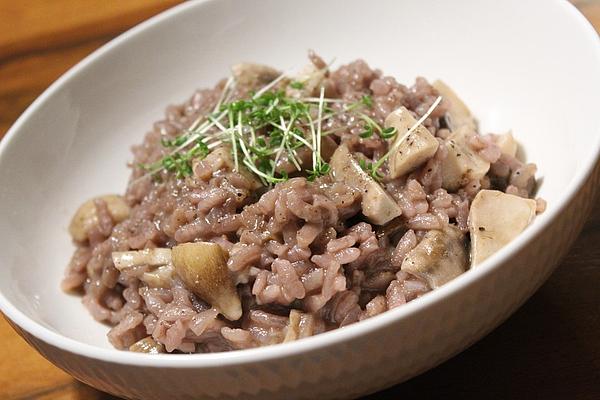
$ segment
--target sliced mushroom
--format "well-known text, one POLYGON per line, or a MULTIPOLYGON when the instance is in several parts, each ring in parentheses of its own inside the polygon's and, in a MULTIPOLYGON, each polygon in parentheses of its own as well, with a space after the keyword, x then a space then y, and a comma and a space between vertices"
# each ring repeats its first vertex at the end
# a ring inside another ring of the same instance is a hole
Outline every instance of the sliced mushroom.
POLYGON ((301 86, 296 88, 289 86, 286 89, 286 95, 289 97, 295 97, 297 98, 309 96, 314 96, 318 95, 322 83, 325 78, 327 72, 327 68, 317 68, 314 64, 310 63, 303 68, 296 77, 292 79, 292 83, 296 83, 301 86))
POLYGON ((147 249, 136 251, 112 252, 112 259, 115 266, 119 271, 124 269, 142 265, 147 265, 151 267, 163 266, 171 263, 171 250, 167 248, 155 248, 151 249, 147 249))
POLYGON ((469 212, 468 223, 471 239, 471 262, 472 266, 478 265, 491 255, 510 242, 530 224, 535 217, 536 209, 536 201, 508 194, 494 190, 481 190, 474 199, 469 212))
POLYGON ((451 131, 458 134, 464 135, 469 133, 473 133, 477 131, 477 125, 470 111, 463 101, 459 98, 453 90, 441 80, 436 80, 432 85, 439 93, 441 97, 451 103, 446 115, 446 122, 451 131))
POLYGON ((252 63, 241 63, 232 66, 231 70, 237 85, 249 88, 258 88, 268 84, 280 76, 281 73, 274 68, 264 65, 252 63))
POLYGON ((407 230, 406 225, 406 220, 402 218, 397 218, 392 220, 383 226, 379 226, 375 228, 376 235, 379 240, 385 237, 390 238, 397 234, 405 232, 407 230))
POLYGON ((285 338, 284 338, 283 342, 287 342, 292 341, 306 337, 312 336, 314 333, 315 323, 314 318, 312 314, 304 313, 294 309, 291 309, 289 316, 289 321, 287 326, 285 338))
POLYGON ((490 168, 490 163, 473 151, 467 143, 465 138, 453 133, 445 144, 448 152, 447 156, 442 162, 442 187, 450 191, 456 190, 467 183, 472 180, 478 180, 484 177, 490 168))
POLYGON ((72 237, 75 241, 82 242, 87 240, 90 229, 98 224, 98 219, 96 207, 94 201, 98 199, 103 200, 106 204, 114 223, 119 223, 126 219, 130 213, 130 208, 123 198, 118 195, 106 195, 91 199, 83 203, 76 212, 71 221, 69 227, 69 231, 72 237))
POLYGON ((508 155, 512 157, 516 156, 518 146, 517 142, 514 138, 511 131, 501 135, 495 135, 494 139, 494 143, 499 147, 502 153, 508 155))
POLYGON ((401 265, 401 270, 409 273, 425 280, 433 290, 439 287, 466 271, 468 265, 468 261, 464 235, 456 228, 450 225, 443 230, 429 230, 419 244, 407 254, 401 265))
MULTIPOLYGON (((295 157, 302 169, 312 169, 312 164, 313 150, 307 147, 302 147, 296 150, 295 157)), ((338 148, 338 144, 329 136, 325 136, 321 138, 321 155, 324 161, 328 162, 335 151, 338 148)), ((286 173, 290 175, 294 174, 298 171, 294 163, 292 163, 287 156, 281 156, 278 161, 276 169, 277 173, 286 173)))
POLYGON ((195 243, 186 243, 175 246, 172 250, 172 259, 176 272, 186 284, 194 293, 217 309, 229 320, 238 320, 242 314, 241 301, 227 267, 227 256, 218 244, 207 242, 197 242, 195 243))
POLYGON ((153 354, 157 354, 164 353, 165 349, 163 345, 157 342, 150 336, 142 339, 130 346, 129 349, 130 351, 144 353, 153 354))
POLYGON ((387 191, 373 179, 362 169, 357 161, 345 145, 340 145, 331 158, 330 163, 334 178, 338 181, 343 182, 360 190, 362 194, 362 212, 369 221, 377 225, 383 225, 402 214, 400 207, 387 191))
MULTIPOLYGON (((196 172, 198 164, 203 163, 204 166, 209 166, 208 177, 210 177, 210 174, 222 169, 225 169, 229 171, 233 171, 235 166, 234 160, 232 154, 231 149, 227 144, 216 148, 203 159, 202 160, 198 159, 193 161, 192 169, 196 172)), ((239 165, 238 172, 249 181, 251 185, 251 189, 255 190, 261 188, 262 185, 258 178, 243 165, 239 165)))
POLYGON ((215 172, 221 169, 234 170, 234 162, 233 158, 231 154, 231 149, 228 145, 223 145, 218 147, 211 152, 203 159, 195 159, 193 165, 193 169, 195 169, 195 166, 200 163, 205 163, 211 167, 212 172, 215 172))
POLYGON ((388 161, 390 178, 396 178, 411 172, 432 157, 437 151, 439 144, 437 140, 424 126, 419 124, 417 128, 409 135, 405 137, 406 134, 417 122, 405 107, 400 107, 388 115, 385 120, 385 128, 393 127, 397 129, 397 133, 394 141, 390 146, 398 146, 395 151, 391 154, 388 161))
POLYGON ((141 280, 146 283, 149 287, 154 288, 170 288, 173 278, 174 268, 172 264, 165 264, 167 265, 162 265, 152 271, 144 272, 141 277, 141 280))

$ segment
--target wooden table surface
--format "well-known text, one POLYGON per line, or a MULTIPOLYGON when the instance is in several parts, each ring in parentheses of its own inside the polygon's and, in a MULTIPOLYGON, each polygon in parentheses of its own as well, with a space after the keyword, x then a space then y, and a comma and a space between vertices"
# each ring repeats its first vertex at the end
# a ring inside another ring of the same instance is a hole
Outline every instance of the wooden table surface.
MULTIPOLYGON (((370 397, 417 398, 423 399, 475 397, 493 399, 600 399, 600 203, 597 202, 588 222, 572 250, 548 281, 520 310, 495 331, 466 351, 440 366, 410 381, 370 397)), ((0 138, 23 111, 48 85, 85 56, 126 29, 178 2, 173 0, 0 0, 0 138)), ((31 348, 0 317, 0 400, 35 400, 116 399, 78 382, 43 358, 31 348)), ((600 31, 600 0, 585 0, 574 2, 600 31)))

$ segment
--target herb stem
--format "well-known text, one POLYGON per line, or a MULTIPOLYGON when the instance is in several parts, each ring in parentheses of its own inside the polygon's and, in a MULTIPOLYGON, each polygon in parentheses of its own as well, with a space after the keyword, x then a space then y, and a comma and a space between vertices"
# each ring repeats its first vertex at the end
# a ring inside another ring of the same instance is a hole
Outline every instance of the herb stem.
POLYGON ((227 80, 224 86, 219 99, 216 104, 213 110, 213 113, 217 113, 219 110, 228 93, 231 86, 234 81, 234 80, 233 76, 230 76, 227 80))
POLYGON ((286 125, 283 116, 280 116, 280 120, 281 126, 285 128, 281 142, 280 146, 276 154, 272 169, 272 174, 274 174, 276 169, 277 164, 285 147, 286 142, 288 138, 291 127, 296 119, 296 117, 292 117, 290 121, 286 127, 286 125))
POLYGON ((256 99, 260 97, 263 94, 272 88, 287 76, 287 72, 284 72, 268 84, 255 93, 252 99, 256 99))
MULTIPOLYGON (((234 169, 235 171, 239 171, 239 163, 238 158, 237 143, 235 131, 234 129, 231 129, 230 133, 232 148, 232 152, 234 160, 234 169)), ((234 124, 233 113, 230 109, 228 113, 229 115, 229 123, 230 127, 234 127, 235 125, 234 124)), ((241 126, 241 118, 238 122, 238 128, 242 127, 241 126)))
POLYGON ((321 139, 322 125, 322 121, 324 94, 324 88, 325 87, 321 86, 320 91, 318 111, 317 130, 316 152, 317 160, 317 165, 321 165, 320 164, 322 160, 321 155, 321 139))

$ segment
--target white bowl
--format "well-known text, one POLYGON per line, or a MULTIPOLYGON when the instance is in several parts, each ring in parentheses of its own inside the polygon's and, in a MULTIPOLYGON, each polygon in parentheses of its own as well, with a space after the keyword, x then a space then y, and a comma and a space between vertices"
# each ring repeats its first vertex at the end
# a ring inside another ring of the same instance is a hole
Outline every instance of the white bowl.
POLYGON ((18 332, 47 358, 82 381, 107 392, 136 399, 195 399, 203 397, 288 398, 337 398, 361 395, 403 381, 440 363, 475 342, 503 321, 543 283, 580 231, 599 181, 600 121, 596 114, 600 98, 600 45, 596 32, 570 4, 560 1, 378 1, 244 1, 225 0, 186 3, 164 13, 127 32, 84 60, 51 86, 17 121, 0 145, 0 207, 2 211, 0 289, 0 308, 18 332), (73 249, 66 230, 70 215, 82 201, 95 194, 124 191, 128 175, 125 164, 130 159, 129 146, 140 141, 167 104, 182 101, 197 87, 209 86, 227 74, 229 64, 245 60, 262 62, 285 68, 303 64, 307 48, 313 48, 328 59, 336 57, 339 64, 359 57, 408 83, 418 75, 447 80, 478 116, 484 131, 501 131, 512 128, 528 159, 537 163, 543 182, 539 195, 548 200, 548 209, 519 238, 474 270, 469 271, 440 289, 402 307, 357 324, 294 343, 221 354, 175 355, 144 355, 113 350, 106 339, 107 326, 95 323, 77 297, 67 296, 59 290, 59 281, 73 249))

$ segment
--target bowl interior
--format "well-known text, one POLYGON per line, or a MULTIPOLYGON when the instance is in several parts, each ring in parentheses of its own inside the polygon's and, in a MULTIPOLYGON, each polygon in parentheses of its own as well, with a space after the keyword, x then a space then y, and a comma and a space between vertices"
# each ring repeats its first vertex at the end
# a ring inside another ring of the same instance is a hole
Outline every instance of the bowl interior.
POLYGON ((15 126, 3 142, 0 155, 0 208, 2 212, 0 280, 0 293, 27 317, 54 331, 84 343, 110 348, 106 338, 107 327, 94 322, 77 297, 63 294, 58 286, 73 249, 66 227, 73 212, 86 198, 105 193, 123 193, 128 179, 129 146, 139 142, 167 105, 185 100, 196 88, 210 86, 228 74, 228 66, 239 61, 254 61, 274 65, 284 70, 305 64, 307 49, 313 48, 327 60, 336 58, 336 65, 360 58, 409 85, 417 75, 431 79, 441 78, 451 85, 478 117, 483 132, 502 132, 512 129, 527 160, 537 163, 542 183, 539 195, 548 200, 548 212, 534 222, 540 225, 561 204, 568 189, 587 168, 598 150, 600 127, 595 111, 600 101, 600 60, 597 41, 582 18, 568 3, 541 1, 462 1, 378 2, 376 8, 364 1, 302 2, 303 13, 295 2, 271 0, 259 2, 223 0, 183 5, 123 36, 77 67, 45 93, 15 126))

